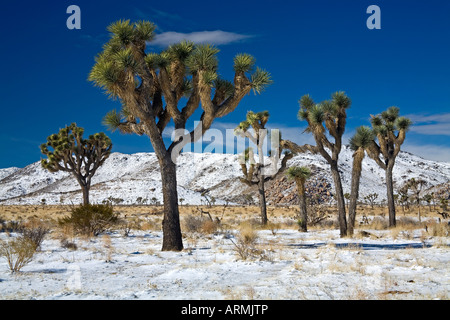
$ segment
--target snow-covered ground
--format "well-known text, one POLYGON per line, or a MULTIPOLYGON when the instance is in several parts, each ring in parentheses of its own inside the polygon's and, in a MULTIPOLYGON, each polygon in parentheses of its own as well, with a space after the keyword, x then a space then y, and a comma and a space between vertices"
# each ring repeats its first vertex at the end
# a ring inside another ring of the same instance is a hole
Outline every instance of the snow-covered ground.
MULTIPOLYGON (((59 240, 48 235, 33 260, 18 273, 11 274, 5 259, 0 259, 0 299, 41 299, 50 300, 109 299, 122 300, 139 299, 154 300, 158 299, 189 300, 256 299, 293 300, 308 299, 321 300, 352 299, 450 299, 450 242, 448 237, 424 237, 422 230, 410 231, 407 238, 400 235, 394 239, 389 231, 367 230, 378 238, 339 239, 338 230, 314 230, 304 234, 292 229, 258 230, 257 254, 246 260, 242 260, 235 249, 237 231, 232 230, 224 231, 211 235, 185 234, 184 244, 186 249, 181 252, 161 252, 162 234, 158 231, 132 231, 128 237, 118 232, 91 238, 74 238, 78 250, 63 249, 59 240)), ((17 234, 0 233, 0 239, 8 241, 17 234)))

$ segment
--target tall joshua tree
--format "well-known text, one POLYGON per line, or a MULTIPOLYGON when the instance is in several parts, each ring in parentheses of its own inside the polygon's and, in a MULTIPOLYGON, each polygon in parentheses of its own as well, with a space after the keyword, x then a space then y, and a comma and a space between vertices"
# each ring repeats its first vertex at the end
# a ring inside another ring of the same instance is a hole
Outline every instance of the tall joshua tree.
POLYGON ((365 156, 365 152, 371 147, 374 142, 374 134, 370 127, 362 126, 357 128, 355 135, 350 139, 350 148, 354 151, 353 158, 351 188, 349 207, 349 212, 348 231, 348 235, 353 235, 355 223, 356 216, 357 202, 359 195, 359 190, 360 180, 362 168, 362 163, 365 156))
POLYGON ((406 181, 405 185, 406 189, 408 189, 412 191, 414 199, 416 202, 418 206, 418 219, 420 223, 421 221, 421 216, 420 205, 421 197, 420 197, 422 190, 427 184, 428 183, 424 180, 419 178, 411 178, 406 181))
POLYGON ((306 120, 308 124, 306 131, 312 133, 316 142, 315 151, 319 153, 327 161, 330 166, 335 188, 338 210, 338 218, 340 229, 340 236, 344 238, 347 234, 347 227, 345 201, 338 165, 338 159, 342 146, 342 137, 345 131, 346 119, 346 110, 351 106, 351 99, 343 92, 337 92, 332 95, 331 100, 327 100, 317 104, 313 100, 309 95, 303 96, 300 100, 300 109, 298 114, 299 120, 306 120), (334 143, 330 141, 327 136, 327 133, 334 139, 334 143))
POLYGON ((400 147, 404 142, 406 135, 406 133, 412 124, 411 120, 405 117, 399 117, 399 107, 391 107, 376 116, 371 115, 371 123, 378 142, 373 144, 369 150, 368 154, 381 168, 385 170, 385 176, 387 191, 387 199, 389 214, 389 226, 392 227, 396 226, 394 193, 393 186, 393 170, 396 158, 400 151, 400 147))
POLYGON ((294 179, 296 183, 298 192, 299 199, 300 213, 300 217, 299 222, 300 230, 307 233, 307 214, 306 195, 305 184, 307 179, 309 179, 311 175, 310 169, 306 167, 291 167, 287 170, 286 174, 290 179, 294 179))
POLYGON ((105 161, 109 157, 112 147, 111 140, 103 132, 90 135, 88 139, 83 139, 84 129, 79 127, 74 123, 61 129, 57 134, 50 135, 47 139, 47 143, 40 145, 41 151, 49 159, 41 159, 41 166, 51 172, 64 171, 72 173, 81 187, 83 195, 83 204, 89 204, 89 192, 91 185, 91 180, 97 170, 105 161))
POLYGON ((281 161, 281 165, 278 169, 278 160, 283 150, 280 147, 281 136, 278 130, 272 130, 271 141, 275 148, 271 150, 271 165, 274 170, 268 174, 265 171, 263 144, 268 132, 265 126, 270 116, 268 111, 258 112, 249 111, 245 121, 241 122, 235 130, 235 134, 240 136, 249 138, 257 147, 258 155, 258 161, 255 162, 253 148, 247 148, 244 152, 243 159, 240 159, 243 176, 240 180, 248 185, 258 185, 259 201, 261 212, 261 218, 262 224, 266 225, 268 220, 267 213, 265 191, 265 182, 273 179, 281 172, 285 170, 287 161, 293 157, 293 154, 287 149, 281 161), (253 129, 253 133, 248 130, 251 128, 253 129), (246 167, 249 162, 249 168, 246 167))
POLYGON ((112 111, 105 116, 104 122, 112 130, 118 130, 122 133, 145 135, 149 138, 159 162, 161 172, 164 207, 162 251, 179 251, 183 249, 179 217, 176 171, 176 157, 184 146, 199 139, 210 127, 216 118, 224 117, 235 109, 243 98, 253 89, 258 94, 271 82, 269 73, 259 68, 254 69, 255 58, 247 54, 239 54, 234 59, 234 81, 230 82, 219 77, 217 54, 219 50, 211 45, 197 45, 186 41, 173 45, 159 53, 146 51, 146 45, 154 36, 155 25, 147 21, 132 23, 128 20, 113 23, 108 28, 111 34, 110 40, 104 45, 103 52, 98 55, 89 77, 94 84, 102 88, 112 97, 119 100, 122 105, 121 112, 112 111), (163 132, 172 119, 176 132, 174 141, 166 148, 163 138, 163 132), (202 111, 199 123, 193 131, 185 133, 187 121, 201 105, 202 111))

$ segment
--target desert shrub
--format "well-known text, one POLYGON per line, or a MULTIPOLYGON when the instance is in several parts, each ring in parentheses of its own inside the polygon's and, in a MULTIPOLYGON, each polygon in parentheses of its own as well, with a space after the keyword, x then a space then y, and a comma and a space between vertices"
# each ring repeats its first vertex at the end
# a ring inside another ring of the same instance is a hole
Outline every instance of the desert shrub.
POLYGON ((245 260, 251 257, 259 256, 261 252, 256 247, 257 242, 258 238, 258 234, 251 223, 244 223, 240 225, 239 232, 236 237, 236 241, 231 240, 234 245, 235 252, 239 255, 241 259, 245 260))
POLYGON ((7 242, 3 241, 0 241, 0 256, 4 257, 7 261, 10 269, 12 273, 20 271, 22 267, 29 263, 32 259, 35 253, 37 248, 34 242, 29 239, 22 236, 16 238, 7 242))
POLYGON ((396 225, 401 228, 408 229, 413 229, 422 228, 424 224, 415 219, 411 217, 400 217, 397 221, 396 225))
POLYGON ((239 233, 238 238, 243 242, 250 245, 254 245, 256 242, 258 238, 258 234, 254 227, 255 226, 251 223, 242 223, 239 227, 239 233))
POLYGON ((2 219, 0 222, 0 231, 3 232, 11 233, 12 232, 18 232, 22 230, 23 226, 21 221, 6 221, 2 219))
POLYGON ((74 242, 72 242, 65 238, 64 238, 60 240, 60 243, 61 247, 66 249, 73 250, 77 250, 78 247, 77 246, 74 242))
POLYGON ((184 227, 187 232, 196 233, 211 234, 217 231, 218 227, 218 224, 207 217, 196 216, 192 215, 189 215, 184 218, 184 227))
POLYGON ((36 246, 36 250, 39 250, 44 239, 47 233, 48 235, 49 231, 51 230, 43 226, 36 226, 34 227, 25 227, 21 230, 22 234, 22 236, 30 241, 36 246))
POLYGON ((72 226, 75 232, 83 235, 96 236, 112 227, 116 223, 118 222, 118 214, 114 212, 112 205, 108 204, 87 204, 72 208, 70 216, 59 220, 60 226, 68 225, 72 226))
POLYGON ((197 216, 191 215, 189 215, 184 218, 184 228, 185 228, 187 232, 200 232, 203 224, 205 222, 205 218, 197 216))
MULTIPOLYGON (((318 204, 310 204, 307 208, 307 225, 310 226, 320 225, 323 221, 327 219, 329 214, 328 210, 324 205, 318 204)), ((297 224, 301 225, 301 222, 297 221, 297 224)))
POLYGON ((212 234, 216 232, 218 228, 218 224, 215 222, 208 219, 204 221, 201 227, 201 232, 205 234, 212 234))
POLYGON ((441 237, 446 237, 450 236, 450 226, 447 222, 442 222, 438 223, 438 222, 433 221, 429 223, 427 223, 427 227, 426 229, 428 233, 432 236, 441 237))
POLYGON ((368 223, 369 228, 377 230, 384 230, 388 229, 389 225, 389 220, 382 217, 374 217, 372 221, 368 223))

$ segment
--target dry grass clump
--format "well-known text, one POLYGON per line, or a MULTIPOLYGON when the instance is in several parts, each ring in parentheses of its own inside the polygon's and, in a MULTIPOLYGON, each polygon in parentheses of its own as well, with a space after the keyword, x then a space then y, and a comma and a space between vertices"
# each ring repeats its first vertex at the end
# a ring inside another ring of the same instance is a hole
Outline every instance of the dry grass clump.
POLYGON ((433 221, 426 224, 426 231, 430 236, 439 237, 449 237, 450 235, 450 226, 448 223, 444 222, 439 222, 433 221))
POLYGON ((208 234, 212 234, 216 232, 218 229, 218 222, 215 222, 210 219, 206 217, 197 216, 191 215, 186 215, 183 220, 183 224, 185 231, 192 233, 208 234))
POLYGON ((239 226, 238 233, 236 237, 236 241, 231 240, 235 248, 235 252, 239 255, 241 259, 246 260, 251 257, 261 256, 261 251, 256 248, 258 238, 258 234, 254 227, 254 225, 248 222, 244 222, 239 226))
POLYGON ((18 272, 27 264, 31 261, 37 249, 36 244, 31 240, 23 236, 20 236, 7 242, 5 241, 0 241, 0 256, 5 258, 12 273, 18 272))

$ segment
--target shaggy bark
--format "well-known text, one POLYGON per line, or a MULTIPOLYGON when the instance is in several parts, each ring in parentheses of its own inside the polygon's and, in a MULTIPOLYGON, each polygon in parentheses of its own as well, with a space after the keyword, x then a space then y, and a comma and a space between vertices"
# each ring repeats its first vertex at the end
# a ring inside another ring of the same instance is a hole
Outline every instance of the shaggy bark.
POLYGON ((357 203, 359 195, 359 190, 361 173, 362 169, 362 162, 364 158, 364 149, 360 149, 355 152, 353 159, 352 173, 351 186, 351 191, 348 214, 349 217, 347 234, 351 236, 355 233, 354 232, 356 216, 357 203))
POLYGON ((331 166, 331 170, 333 179, 335 186, 336 197, 338 209, 338 220, 340 231, 341 238, 347 236, 347 226, 346 215, 345 200, 342 185, 341 178, 339 172, 338 165, 337 167, 337 162, 332 162, 331 166))
POLYGON ((297 189, 298 189, 299 203, 300 214, 299 215, 300 219, 299 228, 300 226, 300 231, 305 232, 307 232, 307 218, 308 220, 307 213, 306 197, 305 190, 305 181, 301 179, 296 179, 297 189))

